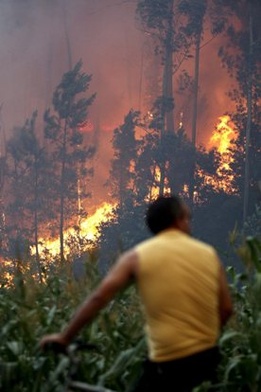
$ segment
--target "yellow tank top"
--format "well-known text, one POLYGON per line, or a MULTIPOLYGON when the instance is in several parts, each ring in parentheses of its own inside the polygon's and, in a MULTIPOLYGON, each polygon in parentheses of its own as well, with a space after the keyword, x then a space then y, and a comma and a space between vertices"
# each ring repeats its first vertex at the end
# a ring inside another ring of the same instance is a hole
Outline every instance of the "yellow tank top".
POLYGON ((149 351, 149 358, 154 361, 166 361, 184 357, 203 350, 213 347, 217 342, 219 331, 218 300, 219 260, 215 250, 211 247, 177 230, 170 229, 165 231, 150 239, 143 242, 136 247, 139 263, 137 278, 137 283, 144 310, 146 324, 145 328, 147 336, 149 351))

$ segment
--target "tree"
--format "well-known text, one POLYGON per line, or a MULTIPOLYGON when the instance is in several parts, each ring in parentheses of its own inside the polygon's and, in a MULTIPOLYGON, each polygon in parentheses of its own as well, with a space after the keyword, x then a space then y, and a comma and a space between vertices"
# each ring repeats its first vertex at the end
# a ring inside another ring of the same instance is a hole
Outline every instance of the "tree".
POLYGON ((134 181, 136 169, 137 150, 138 146, 135 136, 136 127, 139 121, 139 112, 132 110, 131 109, 124 119, 124 123, 114 130, 112 142, 114 150, 114 156, 111 162, 111 166, 109 183, 112 191, 112 196, 117 198, 119 202, 119 208, 120 210, 124 209, 127 202, 133 199, 134 181))
POLYGON ((40 144, 35 132, 37 113, 35 110, 30 119, 26 120, 24 126, 16 129, 12 138, 8 141, 7 146, 9 169, 9 191, 11 196, 8 208, 9 214, 9 235, 11 239, 23 239, 34 245, 36 253, 36 263, 40 280, 42 280, 42 267, 40 262, 39 245, 39 236, 40 228, 47 222, 50 217, 51 209, 48 197, 48 193, 50 178, 50 165, 46 150, 40 144))
POLYGON ((259 157, 260 153, 260 107, 259 103, 261 90, 260 87, 260 65, 261 59, 260 52, 261 42, 260 19, 261 9, 260 2, 256 0, 242 0, 236 3, 231 1, 227 2, 223 1, 223 6, 232 11, 235 16, 226 31, 228 40, 228 44, 220 48, 219 54, 224 64, 230 73, 234 78, 237 84, 230 94, 231 99, 236 103, 236 112, 230 114, 237 127, 238 132, 237 145, 237 151, 234 152, 235 158, 233 168, 236 174, 235 179, 243 201, 242 212, 243 223, 245 222, 248 215, 252 213, 257 197, 257 184, 260 179, 260 161, 259 157))
POLYGON ((83 97, 83 93, 89 89, 92 76, 81 71, 82 63, 80 60, 72 70, 64 74, 61 82, 57 87, 53 95, 53 110, 49 109, 44 113, 45 129, 45 138, 50 141, 50 149, 53 155, 53 161, 55 165, 55 176, 56 198, 59 203, 59 225, 60 253, 61 261, 65 260, 64 251, 64 241, 65 213, 69 220, 73 214, 80 215, 83 211, 78 209, 79 193, 79 186, 81 189, 81 196, 84 198, 90 194, 84 190, 83 180, 92 174, 92 169, 88 167, 87 162, 94 155, 94 150, 93 146, 85 146, 83 135, 79 129, 81 124, 87 120, 89 106, 94 102, 95 94, 90 95, 88 98, 83 97))
MULTIPOLYGON (((154 0, 139 0, 137 6, 137 13, 145 29, 149 31, 152 36, 155 40, 155 52, 161 56, 163 66, 162 77, 162 95, 155 100, 155 107, 159 121, 158 124, 161 139, 159 144, 164 144, 164 133, 173 133, 175 128, 174 123, 174 107, 175 105, 173 93, 173 76, 179 68, 181 64, 187 57, 190 43, 186 36, 184 28, 184 22, 179 11, 181 0, 165 0, 161 2, 154 0)), ((165 155, 167 161, 162 161, 159 166, 160 174, 160 194, 164 193, 164 183, 166 178, 167 168, 171 163, 171 157, 165 155)))
POLYGON ((5 240, 4 241, 5 233, 5 217, 4 196, 4 188, 6 177, 6 141, 3 123, 2 122, 2 104, 0 107, 0 162, 0 248, 3 249, 5 240))

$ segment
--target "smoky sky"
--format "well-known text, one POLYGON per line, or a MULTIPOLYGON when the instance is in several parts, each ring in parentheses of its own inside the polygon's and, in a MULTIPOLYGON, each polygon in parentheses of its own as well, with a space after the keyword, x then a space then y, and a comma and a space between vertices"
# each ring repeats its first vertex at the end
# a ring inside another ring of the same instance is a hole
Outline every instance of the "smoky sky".
MULTIPOLYGON (((65 73, 82 58, 84 73, 93 74, 89 94, 96 92, 97 96, 90 110, 90 117, 99 133, 96 137, 99 148, 94 164, 96 165, 95 177, 98 190, 96 197, 102 201, 106 192, 103 187, 107 174, 112 152, 111 142, 112 130, 123 122, 125 116, 131 108, 137 110, 146 108, 146 82, 148 66, 155 61, 152 49, 150 60, 146 56, 149 37, 145 36, 135 17, 135 2, 120 0, 0 0, 0 59, 1 63, 0 80, 1 88, 0 92, 1 120, 4 125, 6 137, 10 136, 14 127, 22 125, 36 108, 41 118, 45 109, 51 105, 52 93, 65 73)), ((204 47, 201 52, 199 89, 198 142, 207 142, 217 120, 229 107, 228 99, 226 93, 229 88, 230 81, 216 54, 223 38, 217 38, 204 47)), ((175 102, 175 115, 178 122, 179 113, 183 113, 184 125, 189 136, 191 132, 192 103, 190 95, 183 96, 177 95, 175 102)), ((187 62, 182 65, 193 73, 192 63, 187 62)))
POLYGON ((23 122, 25 118, 31 115, 32 110, 38 108, 40 113, 45 107, 50 106, 52 93, 64 73, 79 60, 82 59, 84 71, 92 75, 91 92, 97 92, 96 109, 99 107, 100 116, 106 116, 103 122, 105 127, 115 126, 117 120, 120 122, 119 111, 124 111, 136 104, 138 83, 136 76, 140 66, 140 32, 136 29, 134 21, 134 4, 117 1, 103 0, 96 1, 82 0, 1 0, 0 6, 1 91, 0 100, 3 105, 2 115, 8 128, 23 122))

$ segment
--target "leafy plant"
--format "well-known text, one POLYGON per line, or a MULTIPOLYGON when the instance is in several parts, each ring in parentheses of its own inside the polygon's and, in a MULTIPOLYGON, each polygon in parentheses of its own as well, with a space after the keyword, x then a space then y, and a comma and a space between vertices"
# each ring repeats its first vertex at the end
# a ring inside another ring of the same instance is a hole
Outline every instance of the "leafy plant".
POLYGON ((221 379, 223 387, 219 390, 232 392, 237 391, 253 392, 261 390, 261 331, 260 327, 261 323, 261 244, 259 240, 253 237, 248 237, 244 245, 239 248, 239 253, 245 264, 245 272, 238 274, 231 267, 229 272, 232 277, 231 289, 234 297, 235 315, 228 328, 224 332, 220 340, 220 344, 223 355, 223 361, 221 375, 221 379))
MULTIPOLYGON (((1 339, 0 350, 0 390, 43 392, 60 391, 68 366, 68 359, 63 356, 56 356, 49 353, 43 353, 38 346, 39 339, 45 334, 58 331, 63 327, 77 307, 99 281, 100 277, 97 267, 97 260, 91 255, 87 255, 84 264, 86 273, 76 279, 73 270, 73 262, 67 265, 55 263, 46 266, 44 282, 40 283, 32 277, 29 267, 24 266, 22 271, 13 269, 13 281, 7 280, 6 272, 2 267, 0 282, 0 315, 2 323, 0 334, 1 339)), ((124 390, 130 379, 134 377, 144 352, 144 346, 142 340, 141 318, 136 294, 133 288, 120 295, 106 308, 90 327, 83 330, 82 336, 84 340, 93 342, 99 346, 99 353, 83 353, 82 363, 79 368, 79 376, 81 380, 102 384, 110 385, 118 390, 124 390)))

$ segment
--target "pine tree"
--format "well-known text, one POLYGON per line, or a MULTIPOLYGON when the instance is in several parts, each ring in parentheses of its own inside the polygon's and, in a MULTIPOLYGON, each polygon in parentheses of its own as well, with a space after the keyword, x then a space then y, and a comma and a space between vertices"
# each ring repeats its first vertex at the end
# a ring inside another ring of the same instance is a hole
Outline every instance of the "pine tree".
POLYGON ((36 124, 37 112, 35 111, 30 119, 26 120, 24 127, 16 128, 13 136, 7 143, 9 177, 9 192, 11 196, 8 207, 8 236, 17 243, 19 247, 23 246, 21 242, 28 242, 35 247, 36 255, 36 263, 40 280, 42 279, 42 267, 40 262, 39 245, 39 233, 51 217, 51 208, 48 198, 48 194, 50 175, 50 164, 46 150, 40 144, 39 140, 36 135, 36 124))
POLYGON ((84 185, 83 180, 92 174, 92 170, 88 165, 88 160, 93 156, 94 152, 93 146, 86 146, 84 142, 84 138, 79 128, 86 121, 88 114, 88 110, 95 98, 95 94, 90 95, 87 99, 83 95, 89 88, 92 76, 81 71, 82 63, 80 60, 72 70, 64 74, 61 82, 57 87, 54 93, 52 102, 53 108, 46 111, 44 116, 45 126, 45 138, 50 141, 50 151, 52 151, 53 160, 55 167, 54 189, 56 189, 56 194, 54 203, 59 203, 58 211, 59 221, 60 255, 62 261, 65 260, 64 249, 64 231, 66 218, 70 220, 74 214, 79 215, 83 212, 79 210, 79 185, 81 188, 81 194, 83 198, 88 196, 89 193, 84 191, 84 185))

